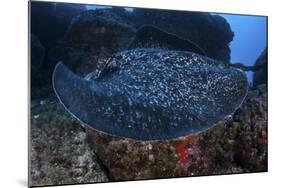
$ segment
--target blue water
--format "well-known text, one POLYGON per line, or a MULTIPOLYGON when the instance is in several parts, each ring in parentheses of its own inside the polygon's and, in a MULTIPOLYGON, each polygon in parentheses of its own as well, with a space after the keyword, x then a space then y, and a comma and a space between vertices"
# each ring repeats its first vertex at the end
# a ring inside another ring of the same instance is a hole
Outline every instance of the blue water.
MULTIPOLYGON (((256 16, 249 16, 233 15, 219 14, 227 20, 231 27, 231 28, 235 35, 233 40, 230 44, 231 52, 231 62, 235 63, 238 62, 242 63, 246 65, 254 65, 255 61, 267 45, 267 21, 266 17, 256 16)), ((253 73, 249 71, 247 72, 248 80, 251 84, 253 77, 253 73)))
POLYGON ((88 5, 85 7, 89 10, 93 10, 101 8, 113 8, 110 6, 100 6, 92 5, 88 5))
MULTIPOLYGON (((85 7, 89 10, 93 10, 101 8, 113 8, 110 6, 98 6, 92 5, 88 5, 85 7)), ((134 11, 133 10, 133 8, 126 8, 124 9, 130 12, 134 11)))

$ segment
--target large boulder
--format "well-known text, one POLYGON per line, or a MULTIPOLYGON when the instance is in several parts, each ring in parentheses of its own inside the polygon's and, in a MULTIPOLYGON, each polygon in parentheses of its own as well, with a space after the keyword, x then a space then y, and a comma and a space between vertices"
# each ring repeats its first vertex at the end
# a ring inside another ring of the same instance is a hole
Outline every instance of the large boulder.
POLYGON ((80 16, 72 20, 72 23, 64 36, 55 48, 53 48, 49 55, 51 63, 54 64, 61 60, 76 72, 81 74, 90 72, 95 65, 99 58, 106 56, 118 51, 128 48, 134 37, 136 31, 132 24, 122 17, 122 11, 118 9, 98 9, 96 10, 91 10, 80 13, 80 16))
POLYGON ((234 35, 232 31, 228 22, 222 17, 218 15, 212 15, 208 13, 197 12, 181 11, 165 10, 143 9, 140 8, 133 11, 133 16, 136 24, 140 27, 145 24, 156 26, 165 31, 176 35, 179 37, 190 40, 202 48, 206 52, 209 57, 220 60, 226 61, 230 61, 230 51, 229 44, 233 39, 234 35))
POLYGON ((253 86, 256 87, 261 84, 266 84, 267 86, 268 76, 268 57, 267 48, 264 49, 264 50, 257 59, 254 66, 259 67, 254 73, 253 80, 253 86))

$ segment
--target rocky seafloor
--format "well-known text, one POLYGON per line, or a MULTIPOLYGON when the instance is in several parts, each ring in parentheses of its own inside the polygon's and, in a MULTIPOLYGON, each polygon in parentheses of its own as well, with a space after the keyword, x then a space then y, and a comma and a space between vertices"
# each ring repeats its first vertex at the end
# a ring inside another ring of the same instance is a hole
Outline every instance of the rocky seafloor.
POLYGON ((67 113, 62 105, 54 98, 48 98, 50 99, 31 101, 31 125, 30 134, 31 138, 30 145, 30 170, 31 174, 30 179, 33 186, 61 184, 69 184, 89 182, 103 182, 108 181, 108 177, 98 162, 97 156, 86 142, 86 134, 78 121, 74 119, 67 113))
POLYGON ((255 71, 253 85, 256 89, 250 89, 245 101, 232 117, 228 117, 210 129, 197 135, 191 135, 170 141, 148 142, 142 142, 110 136, 87 128, 71 116, 53 94, 52 79, 53 68, 58 61, 62 61, 76 73, 82 75, 94 71, 103 57, 107 57, 118 51, 128 49, 130 44, 136 39, 138 30, 146 25, 150 25, 163 31, 192 42, 200 46, 209 57, 227 62, 231 61, 229 45, 234 35, 229 24, 220 16, 205 13, 168 11, 164 12, 146 9, 137 9, 132 12, 128 12, 121 8, 99 9, 86 11, 84 7, 71 6, 66 4, 56 5, 56 10, 52 4, 48 5, 40 2, 33 2, 31 9, 31 70, 31 100, 30 151, 30 185, 34 186, 100 182, 175 177, 267 171, 267 89, 266 85, 267 71, 267 48, 257 60, 256 65, 264 64, 265 68, 255 71))
POLYGON ((30 151, 31 167, 30 165, 31 174, 30 179, 33 186, 56 184, 88 183, 114 181, 177 177, 219 174, 244 173, 249 172, 262 172, 267 171, 267 126, 267 89, 266 85, 260 85, 254 89, 249 89, 248 95, 240 108, 231 117, 227 117, 224 121, 218 123, 212 128, 196 135, 191 135, 170 141, 148 142, 144 142, 110 136, 87 128, 83 128, 82 124, 69 115, 64 108, 54 96, 43 100, 33 100, 31 103, 31 140, 30 151))

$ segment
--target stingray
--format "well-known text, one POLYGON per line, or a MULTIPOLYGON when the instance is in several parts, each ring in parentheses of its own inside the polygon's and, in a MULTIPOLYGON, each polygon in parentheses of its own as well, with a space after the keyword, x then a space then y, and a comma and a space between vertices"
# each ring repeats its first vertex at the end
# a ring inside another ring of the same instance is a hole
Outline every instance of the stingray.
POLYGON ((167 50, 152 48, 143 48, 122 51, 114 54, 108 58, 106 66, 103 70, 104 74, 100 74, 98 78, 90 78, 86 79, 75 74, 61 62, 56 65, 53 75, 53 87, 57 96, 68 112, 89 127, 102 132, 124 138, 128 138, 145 141, 160 140, 169 140, 184 136, 201 132, 210 128, 216 123, 222 120, 227 116, 233 114, 236 109, 241 105, 247 93, 248 85, 245 73, 241 70, 223 62, 217 61, 201 55, 190 52, 167 50))

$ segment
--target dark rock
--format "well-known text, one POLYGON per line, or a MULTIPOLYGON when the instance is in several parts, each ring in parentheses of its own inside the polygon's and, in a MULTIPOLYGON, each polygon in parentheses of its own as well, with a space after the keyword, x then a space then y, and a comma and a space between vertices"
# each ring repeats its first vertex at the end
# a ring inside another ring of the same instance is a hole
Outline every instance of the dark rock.
POLYGON ((84 6, 76 4, 72 4, 44 2, 31 2, 31 22, 32 20, 31 27, 31 32, 40 38, 44 46, 48 49, 54 46, 56 41, 62 37, 69 26, 73 17, 78 16, 81 11, 85 10, 84 6))
POLYGON ((136 34, 135 38, 129 48, 131 49, 140 48, 159 48, 167 50, 188 51, 196 53, 202 55, 206 56, 207 54, 198 46, 190 41, 186 39, 182 39, 170 33, 165 32, 156 27, 147 25, 149 26, 144 26, 139 29, 136 34))
POLYGON ((180 37, 184 39, 188 39, 202 48, 206 52, 209 57, 220 60, 226 61, 230 62, 230 49, 228 45, 232 40, 234 35, 227 21, 223 17, 216 15, 212 15, 208 13, 165 10, 144 9, 138 8, 140 9, 134 9, 133 14, 134 19, 139 28, 143 25, 151 25, 156 26, 166 32, 171 33, 180 37))
POLYGON ((257 59, 255 63, 255 67, 256 66, 262 67, 260 68, 254 72, 253 81, 253 86, 256 87, 259 85, 264 84, 268 85, 267 84, 268 78, 268 57, 267 48, 265 48, 263 52, 261 54, 257 59))
MULTIPOLYGON (((85 7, 81 5, 75 4, 56 3, 48 2, 36 2, 32 1, 34 2, 30 2, 30 16, 31 21, 30 25, 31 29, 31 33, 39 38, 41 43, 44 47, 45 55, 40 63, 40 68, 39 72, 35 71, 39 67, 33 68, 34 63, 32 63, 31 72, 32 70, 31 82, 32 86, 32 98, 39 98, 48 97, 52 92, 51 81, 51 77, 54 66, 48 59, 49 50, 55 46, 57 41, 63 37, 66 31, 70 24, 72 19, 85 9, 85 7), (37 77, 32 74, 36 72, 38 72, 37 77)), ((31 56, 37 51, 31 50, 31 56)))
POLYGON ((31 78, 30 76, 31 82, 31 98, 32 100, 37 99, 44 97, 48 97, 50 94, 52 90, 52 86, 48 84, 46 84, 47 82, 47 78, 49 78, 45 75, 49 72, 45 72, 43 66, 44 58, 46 53, 46 49, 45 48, 41 43, 38 37, 33 34, 31 34, 30 38, 31 42, 30 46, 31 50, 31 59, 30 57, 31 63, 30 61, 31 67, 30 66, 31 72, 31 78))
POLYGON ((93 53, 98 54, 101 52, 101 46, 111 51, 118 51, 127 48, 135 33, 135 29, 131 25, 123 19, 116 13, 107 9, 99 9, 94 11, 92 10, 86 11, 80 14, 80 16, 73 20, 71 25, 64 38, 71 47, 82 49, 91 49, 93 53))
POLYGON ((31 86, 32 88, 37 87, 39 87, 41 84, 41 75, 40 70, 43 63, 44 58, 45 54, 45 49, 41 43, 38 37, 32 34, 31 35, 31 86))
POLYGON ((136 31, 134 27, 115 12, 113 10, 119 12, 122 10, 116 9, 99 9, 93 10, 86 11, 80 14, 80 16, 74 19, 68 30, 63 38, 55 48, 49 53, 50 61, 54 64, 61 60, 65 62, 69 67, 76 72, 81 73, 87 73, 94 69, 99 58, 109 55, 120 50, 128 48, 128 47, 133 39, 136 31))

